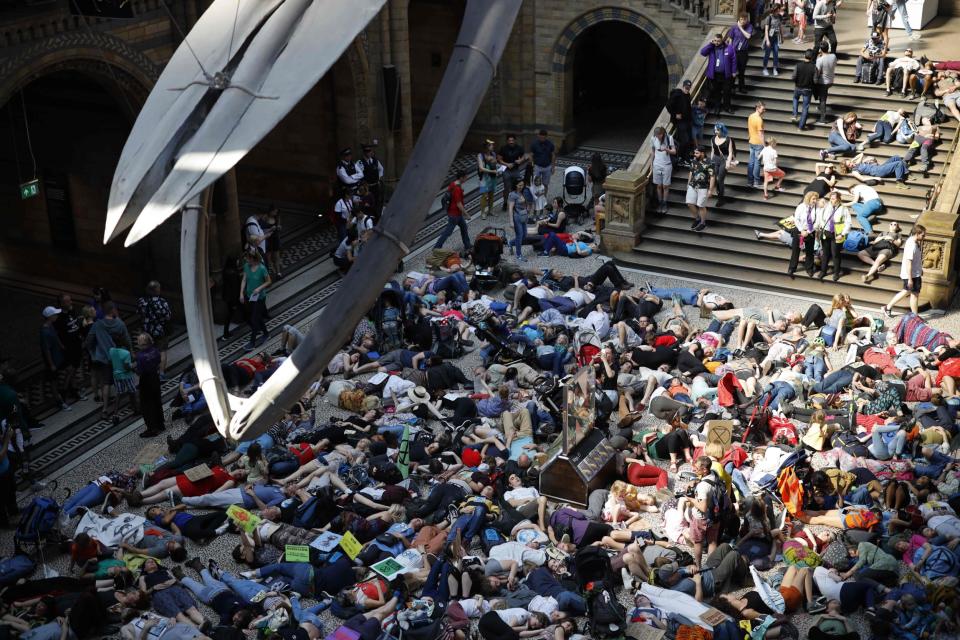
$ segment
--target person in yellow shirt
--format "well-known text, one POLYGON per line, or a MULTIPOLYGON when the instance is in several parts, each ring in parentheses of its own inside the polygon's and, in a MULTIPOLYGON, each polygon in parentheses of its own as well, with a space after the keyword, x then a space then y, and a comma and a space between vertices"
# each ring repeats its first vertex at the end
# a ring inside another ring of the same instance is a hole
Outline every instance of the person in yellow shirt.
POLYGON ((766 109, 765 104, 761 101, 757 101, 754 113, 750 114, 747 124, 748 130, 748 139, 750 154, 747 169, 748 186, 752 188, 759 188, 763 184, 760 154, 764 147, 764 139, 765 135, 763 115, 766 109))

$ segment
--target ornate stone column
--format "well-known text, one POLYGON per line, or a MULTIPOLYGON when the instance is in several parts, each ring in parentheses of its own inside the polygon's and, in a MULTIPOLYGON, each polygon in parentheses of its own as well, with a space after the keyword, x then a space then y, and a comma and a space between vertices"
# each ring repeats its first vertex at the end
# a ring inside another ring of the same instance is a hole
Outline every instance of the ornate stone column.
POLYGON ((643 173, 620 170, 610 174, 605 183, 606 196, 605 217, 606 223, 601 235, 604 252, 609 254, 632 251, 645 227, 646 190, 648 179, 648 172, 643 173))
POLYGON ((956 283, 956 277, 952 267, 955 258, 957 214, 937 211, 924 211, 916 222, 926 227, 926 236, 923 245, 923 281, 920 296, 922 300, 927 301, 934 309, 946 309, 949 305, 956 283))

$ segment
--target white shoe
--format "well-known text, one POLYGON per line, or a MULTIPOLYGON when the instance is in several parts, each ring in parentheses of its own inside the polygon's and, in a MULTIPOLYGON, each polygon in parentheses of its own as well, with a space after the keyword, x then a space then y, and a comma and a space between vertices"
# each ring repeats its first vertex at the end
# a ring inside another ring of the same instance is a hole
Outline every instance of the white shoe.
POLYGON ((922 39, 922 35, 918 32, 914 32, 908 37, 912 40, 916 41, 922 39))
POLYGON ((778 70, 776 69, 775 68, 772 72, 773 77, 774 76, 778 76, 779 74, 778 70))
POLYGON ((256 573, 255 569, 250 571, 244 571, 240 572, 240 575, 244 577, 244 578, 251 579, 256 577, 256 573))
POLYGON ((762 72, 764 76, 769 76, 770 74, 768 70, 769 69, 764 68, 762 72))

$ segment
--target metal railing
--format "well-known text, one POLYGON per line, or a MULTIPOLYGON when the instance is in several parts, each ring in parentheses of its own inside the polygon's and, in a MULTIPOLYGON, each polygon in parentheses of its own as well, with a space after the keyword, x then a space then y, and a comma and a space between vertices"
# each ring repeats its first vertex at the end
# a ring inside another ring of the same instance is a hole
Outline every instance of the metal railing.
POLYGON ((927 198, 927 210, 932 210, 955 214, 960 213, 960 165, 954 166, 953 162, 957 157, 956 153, 960 139, 960 128, 954 134, 953 139, 947 151, 933 186, 930 191, 927 198))

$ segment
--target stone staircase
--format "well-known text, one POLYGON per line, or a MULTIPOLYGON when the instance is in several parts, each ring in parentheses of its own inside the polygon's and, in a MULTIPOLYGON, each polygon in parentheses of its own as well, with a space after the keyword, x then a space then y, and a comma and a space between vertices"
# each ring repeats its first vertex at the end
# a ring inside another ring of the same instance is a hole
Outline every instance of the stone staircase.
MULTIPOLYGON (((747 78, 749 93, 734 96, 735 113, 708 118, 701 144, 709 148, 714 123, 718 120, 726 124, 737 145, 740 164, 729 172, 726 181, 726 204, 715 207, 716 198, 708 199, 708 227, 700 234, 689 230, 691 216, 684 202, 688 171, 679 167, 675 170, 666 215, 647 213, 646 227, 632 253, 622 259, 641 269, 706 281, 754 287, 826 298, 838 292, 847 292, 857 303, 875 306, 886 302, 899 288, 900 255, 868 286, 860 280, 869 268, 852 254, 843 253, 843 274, 839 282, 810 280, 800 268, 794 281, 785 274, 791 249, 780 243, 755 240, 754 230, 774 231, 777 221, 792 214, 805 188, 813 179, 819 150, 825 148, 829 125, 810 125, 817 120, 816 101, 812 102, 807 131, 799 131, 791 121, 793 85, 791 72, 803 49, 812 45, 808 42, 801 46, 788 41, 781 51, 781 70, 778 77, 762 75, 762 50, 754 45, 748 65, 747 78), (747 188, 746 171, 748 156, 746 121, 758 99, 766 102, 765 131, 778 139, 779 163, 786 172, 784 190, 765 202, 761 191, 747 188)), ((885 230, 887 222, 895 219, 907 233, 923 210, 940 175, 957 132, 957 123, 952 120, 941 126, 942 141, 935 149, 929 174, 911 173, 908 190, 897 189, 891 180, 875 187, 887 207, 875 220, 874 229, 885 230)), ((855 110, 868 131, 884 110, 903 107, 912 112, 918 101, 902 100, 897 93, 887 99, 882 87, 853 83, 855 60, 850 55, 839 61, 836 80, 828 100, 828 119, 855 110)), ((875 144, 867 152, 881 160, 906 153, 906 146, 894 143, 890 145, 875 144)), ((848 188, 857 183, 851 178, 841 178, 837 186, 848 188)))

